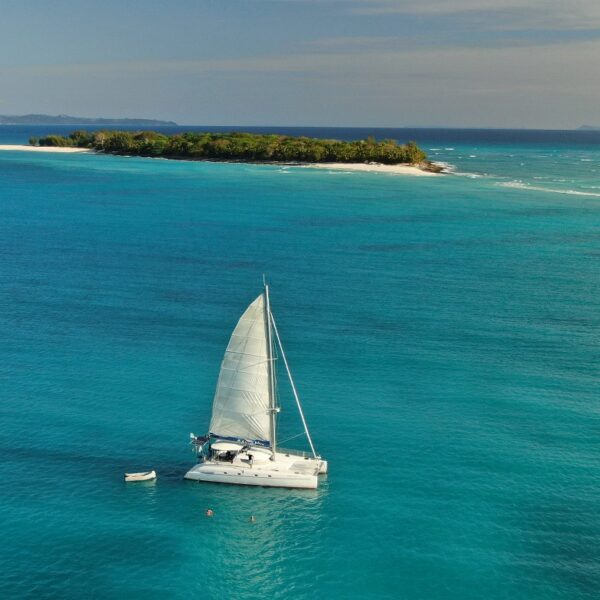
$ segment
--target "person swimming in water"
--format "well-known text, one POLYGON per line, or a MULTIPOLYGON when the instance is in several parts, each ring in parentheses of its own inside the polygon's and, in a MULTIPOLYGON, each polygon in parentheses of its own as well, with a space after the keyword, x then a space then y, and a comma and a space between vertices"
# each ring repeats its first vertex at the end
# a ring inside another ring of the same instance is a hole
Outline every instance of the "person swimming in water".
POLYGON ((251 515, 250 520, 249 518, 250 523, 256 523, 256 517, 253 515, 251 515))
POLYGON ((214 511, 210 508, 209 508, 205 511, 205 515, 208 517, 213 517, 214 515, 214 511))

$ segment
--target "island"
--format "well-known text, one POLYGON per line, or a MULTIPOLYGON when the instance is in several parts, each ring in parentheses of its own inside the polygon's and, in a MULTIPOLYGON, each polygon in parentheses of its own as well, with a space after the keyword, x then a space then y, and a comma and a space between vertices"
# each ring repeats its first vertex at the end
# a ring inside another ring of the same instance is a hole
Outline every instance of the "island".
POLYGON ((116 126, 150 127, 167 126, 176 126, 176 122, 150 119, 130 118, 90 118, 65 115, 28 114, 26 115, 0 115, 0 125, 83 125, 116 126))
MULTIPOLYGON (((426 154, 413 142, 401 144, 389 139, 378 141, 372 136, 363 140, 345 141, 273 134, 259 134, 239 132, 218 133, 212 132, 191 132, 167 135, 154 131, 139 131, 135 132, 107 130, 91 132, 78 130, 67 136, 55 135, 30 139, 30 145, 36 147, 77 148, 112 154, 177 159, 226 161, 279 164, 348 165, 410 166, 426 172, 439 173, 443 168, 427 160, 426 154)), ((356 170, 377 170, 362 168, 356 170)))

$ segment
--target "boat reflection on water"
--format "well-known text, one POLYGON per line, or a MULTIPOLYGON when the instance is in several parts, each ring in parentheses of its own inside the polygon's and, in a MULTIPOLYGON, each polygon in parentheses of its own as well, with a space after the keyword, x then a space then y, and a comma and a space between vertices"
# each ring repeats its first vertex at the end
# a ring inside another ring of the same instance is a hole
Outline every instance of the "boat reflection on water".
POLYGON ((327 485, 325 481, 320 490, 297 490, 251 487, 242 491, 236 487, 224 485, 198 486, 199 498, 203 504, 198 507, 201 534, 197 539, 197 557, 211 562, 211 570, 220 575, 205 583, 206 597, 230 597, 231 590, 236 590, 237 597, 276 597, 284 589, 294 589, 294 595, 302 590, 307 594, 314 586, 314 580, 306 581, 306 566, 303 560, 310 560, 311 548, 326 526, 323 516, 323 505, 327 497, 327 485), (210 519, 203 516, 204 509, 209 506, 214 510, 214 516, 210 519), (290 556, 301 556, 306 558, 290 564, 290 556), (251 516, 255 516, 256 522, 251 522, 251 516))

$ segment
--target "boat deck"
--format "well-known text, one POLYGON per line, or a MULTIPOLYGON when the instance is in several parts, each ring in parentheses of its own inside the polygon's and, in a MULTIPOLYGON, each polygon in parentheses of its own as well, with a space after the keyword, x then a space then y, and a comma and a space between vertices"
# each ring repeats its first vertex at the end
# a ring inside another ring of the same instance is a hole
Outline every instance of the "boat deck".
POLYGON ((246 453, 238 455, 231 461, 210 459, 201 462, 186 473, 185 478, 192 480, 260 486, 316 489, 318 485, 318 474, 322 471, 325 461, 318 459, 277 452, 274 460, 270 460, 270 456, 265 455, 265 460, 254 460, 254 456, 250 459, 246 453))

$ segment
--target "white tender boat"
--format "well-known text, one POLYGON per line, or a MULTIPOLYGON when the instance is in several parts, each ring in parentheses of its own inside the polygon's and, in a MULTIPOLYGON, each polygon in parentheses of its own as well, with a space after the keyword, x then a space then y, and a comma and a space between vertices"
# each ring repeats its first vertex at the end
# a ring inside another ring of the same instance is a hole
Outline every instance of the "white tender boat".
POLYGON ((156 479, 157 476, 155 471, 153 470, 148 472, 130 473, 125 473, 124 477, 126 482, 145 481, 156 479))
POLYGON ((292 488, 318 488, 318 475, 327 472, 327 462, 320 457, 315 450, 270 307, 269 289, 266 284, 264 292, 253 301, 243 314, 233 332, 224 356, 213 402, 212 416, 208 435, 200 437, 191 434, 192 443, 200 461, 184 475, 186 479, 201 481, 247 485, 292 488), (278 358, 282 359, 310 448, 310 453, 280 449, 277 445, 277 414, 281 411, 277 404, 275 362, 278 358))

